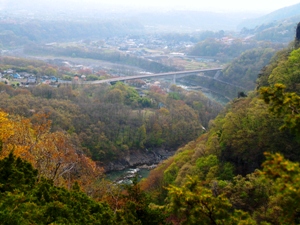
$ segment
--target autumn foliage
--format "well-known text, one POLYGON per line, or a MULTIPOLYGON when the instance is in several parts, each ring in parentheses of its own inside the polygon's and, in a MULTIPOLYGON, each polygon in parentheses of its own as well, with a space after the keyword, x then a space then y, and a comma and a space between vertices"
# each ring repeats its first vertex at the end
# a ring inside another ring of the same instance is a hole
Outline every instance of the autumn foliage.
POLYGON ((48 118, 48 114, 35 114, 33 121, 19 116, 11 116, 4 112, 0 112, 0 140, 2 144, 2 148, 0 154, 0 158, 3 159, 13 152, 15 156, 19 157, 31 163, 39 172, 38 178, 44 177, 53 181, 55 185, 70 187, 76 180, 84 187, 88 187, 90 183, 102 175, 102 170, 90 159, 81 152, 76 150, 69 135, 63 131, 50 132, 51 122, 48 118))

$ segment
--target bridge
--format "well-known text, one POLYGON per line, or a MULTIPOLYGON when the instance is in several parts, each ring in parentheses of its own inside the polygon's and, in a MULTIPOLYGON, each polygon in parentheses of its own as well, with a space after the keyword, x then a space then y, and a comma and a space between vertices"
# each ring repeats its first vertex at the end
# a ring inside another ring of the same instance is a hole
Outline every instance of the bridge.
POLYGON ((173 75, 174 84, 177 75, 186 76, 188 75, 201 73, 215 71, 217 72, 222 70, 222 68, 211 68, 209 69, 192 70, 186 71, 179 71, 162 73, 150 74, 142 74, 130 76, 122 77, 112 78, 101 80, 92 81, 88 82, 84 82, 87 84, 95 84, 108 83, 113 82, 130 80, 139 79, 144 79, 158 77, 171 76, 173 75))
MULTIPOLYGON (((208 69, 193 70, 183 71, 179 71, 162 73, 152 74, 142 74, 130 76, 122 77, 118 77, 100 80, 92 81, 84 81, 80 83, 83 84, 100 84, 114 82, 130 80, 139 79, 143 79, 156 77, 173 76, 173 83, 175 83, 176 76, 180 77, 185 76, 193 75, 196 74, 199 76, 204 77, 209 79, 213 79, 218 82, 228 85, 236 87, 242 89, 240 90, 245 90, 245 88, 241 86, 237 85, 218 79, 218 78, 221 73, 222 68, 212 68, 208 69), (216 72, 214 76, 213 77, 204 75, 205 72, 212 72, 214 71, 216 72), (198 74, 201 73, 203 74, 198 74)), ((64 81, 60 83, 74 83, 71 81, 64 81)), ((199 87, 202 89, 206 89, 213 92, 218 93, 216 92, 211 90, 203 87, 199 87)), ((223 96, 229 100, 231 100, 228 96, 223 96)))

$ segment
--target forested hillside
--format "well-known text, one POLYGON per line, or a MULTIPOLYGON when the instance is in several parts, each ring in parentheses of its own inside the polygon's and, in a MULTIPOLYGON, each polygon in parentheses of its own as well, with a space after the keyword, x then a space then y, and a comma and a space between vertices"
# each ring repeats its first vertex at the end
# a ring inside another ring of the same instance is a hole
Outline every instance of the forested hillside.
POLYGON ((73 146, 67 135, 62 132, 53 132, 49 131, 50 122, 42 114, 37 118, 30 120, 0 112, 0 183, 0 216, 1 224, 14 224, 18 225, 31 224, 127 224, 150 222, 156 224, 165 224, 164 220, 166 216, 157 210, 147 208, 149 200, 136 184, 121 188, 100 178, 104 176, 98 166, 73 146))
POLYGON ((140 24, 131 20, 121 21, 116 20, 95 22, 89 21, 69 21, 63 20, 59 21, 43 20, 29 20, 27 19, 23 20, 12 18, 14 19, 3 20, 0 24, 1 33, 0 34, 1 38, 0 42, 1 46, 12 47, 21 46, 33 43, 43 43, 59 41, 65 41, 94 38, 104 38, 113 36, 133 34, 139 34, 143 32, 143 26, 140 24))
POLYGON ((288 43, 292 41, 294 36, 295 24, 299 23, 300 15, 300 5, 299 3, 288 7, 282 8, 266 15, 262 16, 258 18, 246 20, 244 21, 238 26, 241 30, 241 34, 251 36, 258 41, 268 41, 275 42, 288 43))
POLYGON ((300 5, 299 3, 294 5, 279 9, 266 15, 262 16, 258 18, 246 20, 242 22, 239 26, 241 28, 245 27, 248 28, 254 28, 262 24, 269 24, 275 21, 281 21, 286 20, 293 17, 298 16, 299 16, 300 5))
POLYGON ((259 74, 260 70, 269 63, 270 60, 275 53, 275 50, 271 48, 257 48, 249 50, 244 52, 236 58, 222 71, 222 75, 217 78, 227 82, 243 87, 246 91, 250 91, 254 89, 256 85, 257 74, 259 74))
MULTIPOLYGON (((226 65, 220 74, 216 76, 212 79, 201 77, 194 76, 187 79, 189 83, 193 84, 194 83, 201 86, 209 89, 213 91, 229 98, 233 99, 237 97, 239 92, 243 92, 246 93, 253 90, 256 85, 257 74, 259 74, 261 69, 268 64, 272 57, 276 51, 276 47, 266 47, 251 48, 242 52, 239 56, 235 57, 231 62, 226 65)), ((213 42, 207 42, 207 46, 210 47, 212 46, 209 44, 213 42)), ((226 48, 230 48, 234 49, 235 44, 232 46, 226 48)), ((196 50, 197 46, 193 49, 196 50)), ((203 44, 203 49, 204 48, 204 42, 203 44)))
POLYGON ((240 54, 246 51, 247 50, 249 50, 261 47, 268 48, 276 48, 280 47, 275 44, 264 42, 259 42, 252 40, 248 40, 246 44, 243 39, 239 38, 232 38, 230 44, 225 42, 221 38, 223 37, 221 37, 217 39, 215 38, 208 38, 198 43, 190 50, 189 54, 195 56, 200 56, 198 57, 204 56, 221 58, 221 60, 226 62, 226 60, 231 61, 228 59, 240 56, 240 54))
MULTIPOLYGON (((27 87, 6 85, 0 82, 0 108, 9 113, 29 118, 41 113, 46 114, 51 123, 51 131, 59 131, 68 133, 76 146, 97 161, 105 162, 126 157, 132 151, 151 151, 162 147, 170 150, 174 150, 199 136, 203 131, 202 126, 207 127, 209 121, 220 112, 222 106, 206 97, 200 92, 189 92, 175 86, 171 87, 170 92, 166 94, 159 86, 151 86, 142 97, 133 87, 120 83, 111 86, 103 84, 99 86, 72 84, 61 85, 57 88, 47 85, 42 85, 27 87)), ((49 70, 56 74, 58 70, 42 62, 9 58, 2 58, 2 68, 12 68, 18 71, 34 72, 38 74, 49 70)))
MULTIPOLYGON (((108 71, 76 65, 56 59, 56 65, 41 61, 11 57, 0 57, 0 185, 0 223, 9 225, 60 224, 183 225, 197 225, 202 224, 263 225, 300 224, 300 43, 300 22, 295 40, 284 49, 278 50, 283 45, 238 39, 227 42, 229 38, 223 38, 223 32, 214 33, 218 39, 203 39, 190 50, 190 63, 202 54, 227 62, 228 57, 235 57, 232 63, 227 65, 221 73, 207 75, 206 80, 201 76, 193 76, 189 81, 197 84, 198 79, 215 91, 223 89, 233 96, 243 86, 248 93, 241 93, 224 107, 198 91, 188 91, 174 84, 163 89, 163 83, 137 80, 129 82, 132 86, 121 82, 94 85, 84 80, 99 80, 111 76, 108 71), (125 163, 125 167, 131 166, 130 157, 151 154, 161 160, 160 149, 171 154, 168 159, 160 162, 148 177, 138 182, 139 176, 131 176, 128 184, 108 180, 106 176, 113 164, 118 162, 125 163), (29 82, 30 78, 34 78, 35 82, 29 82), (28 80, 18 74, 26 75, 28 80)), ((142 57, 137 57, 105 49, 78 47, 72 48, 49 44, 25 49, 33 53, 52 52, 60 55, 116 61, 155 71, 169 71, 173 68, 142 57)), ((4 31, 13 38, 6 37, 9 45, 15 46, 15 34, 20 32, 20 36, 27 35, 26 44, 34 40, 42 40, 46 33, 37 29, 36 36, 31 36, 16 23, 14 33, 4 31)), ((64 23, 53 26, 49 23, 44 27, 71 34, 71 30, 64 30, 64 23)), ((123 32, 121 24, 110 27, 112 32, 123 32)), ((32 26, 25 23, 25 27, 34 29, 36 24, 32 26)), ((83 35, 84 30, 78 29, 78 36, 83 35)), ((90 23, 85 29, 91 30, 90 23)), ((99 27, 100 34, 103 27, 99 27)))
POLYGON ((200 101, 199 93, 187 93, 174 85, 169 94, 164 94, 157 87, 149 92, 148 97, 143 99, 131 88, 119 83, 115 85, 95 90, 69 86, 53 89, 40 86, 27 90, 1 85, 1 107, 10 114, 1 112, 0 119, 1 159, 0 195, 1 219, 6 224, 86 223, 103 224, 297 224, 299 220, 300 183, 298 178, 300 174, 299 157, 300 134, 299 105, 299 71, 300 51, 298 42, 294 42, 288 48, 276 53, 269 64, 261 72, 257 81, 257 88, 247 97, 236 99, 227 105, 226 109, 210 122, 208 131, 200 135, 197 131, 200 124, 199 118, 206 122, 210 119, 202 116, 207 114, 207 107, 203 115, 201 109, 212 103, 200 101), (103 171, 86 156, 90 154, 95 158, 121 156, 129 150, 143 146, 170 145, 184 143, 189 137, 193 137, 187 145, 178 149, 175 155, 162 163, 151 172, 150 176, 138 184, 135 179, 132 185, 124 187, 113 184, 103 179, 103 171), (162 102, 165 107, 155 108, 154 102, 162 102), (86 144, 95 144, 95 147, 85 145, 83 132, 87 133, 86 144), (92 120, 98 119, 97 126, 92 120))
MULTIPOLYGON (((43 84, 25 87, 10 79, 5 78, 6 83, 0 83, 0 168, 1 172, 0 183, 0 218, 3 224, 47 224, 51 223, 98 224, 147 224, 165 224, 168 215, 155 208, 147 208, 152 200, 142 191, 137 183, 125 187, 106 180, 104 170, 100 165, 107 165, 115 160, 126 159, 131 154, 138 155, 140 151, 155 154, 156 150, 162 148, 168 151, 174 150, 200 135, 208 125, 209 121, 221 111, 222 106, 206 97, 200 92, 189 92, 173 85, 167 94, 159 86, 152 86, 141 96, 134 88, 122 83, 94 86, 75 83, 56 85, 52 86, 43 84)), ((39 77, 43 74, 61 76, 61 69, 40 61, 2 57, 1 71, 11 70, 29 73, 39 77)), ((69 71, 69 76, 75 76, 69 71)))
POLYGON ((298 210, 299 196, 297 177, 300 171, 299 162, 299 95, 299 72, 298 63, 300 59, 300 49, 294 49, 295 43, 288 48, 277 53, 260 74, 258 81, 258 90, 253 92, 247 97, 234 100, 227 106, 226 111, 220 114, 215 120, 211 122, 209 131, 179 150, 176 154, 150 173, 150 177, 142 183, 144 189, 156 197, 157 205, 164 204, 165 209, 171 213, 173 219, 186 224, 297 224, 299 220, 298 210), (163 203, 166 198, 167 203, 163 203))

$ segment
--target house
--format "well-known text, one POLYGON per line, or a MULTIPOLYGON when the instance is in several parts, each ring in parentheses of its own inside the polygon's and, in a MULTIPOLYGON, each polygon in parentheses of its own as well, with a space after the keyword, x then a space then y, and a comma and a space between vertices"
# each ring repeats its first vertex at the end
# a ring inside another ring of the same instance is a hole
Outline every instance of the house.
POLYGON ((27 78, 27 83, 32 83, 30 84, 35 83, 37 82, 37 81, 36 77, 32 76, 27 78))
POLYGON ((58 78, 54 76, 51 76, 50 79, 51 82, 58 82, 58 78))
POLYGON ((43 77, 42 75, 42 80, 49 80, 49 76, 44 75, 43 77))
POLYGON ((4 71, 4 73, 9 74, 13 74, 13 70, 11 69, 7 69, 9 70, 4 71))
POLYGON ((25 72, 21 72, 20 75, 25 78, 32 76, 32 74, 25 72))
POLYGON ((20 79, 22 77, 17 73, 15 74, 13 74, 13 78, 16 79, 20 79))

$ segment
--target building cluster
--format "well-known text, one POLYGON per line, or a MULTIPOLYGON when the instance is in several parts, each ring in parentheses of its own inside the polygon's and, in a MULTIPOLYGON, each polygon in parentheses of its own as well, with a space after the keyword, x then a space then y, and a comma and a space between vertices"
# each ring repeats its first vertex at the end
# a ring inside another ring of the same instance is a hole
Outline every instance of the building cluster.
POLYGON ((26 72, 16 72, 16 71, 12 69, 7 69, 9 70, 5 70, 0 73, 0 81, 8 83, 13 82, 18 82, 19 85, 35 85, 39 83, 51 84, 52 83, 58 82, 58 78, 54 76, 47 76, 45 75, 38 78, 35 74, 30 73, 26 72))
MULTIPOLYGON (((168 40, 164 38, 157 36, 153 36, 149 35, 146 37, 142 36, 130 37, 127 36, 123 37, 116 37, 108 38, 100 42, 102 44, 97 46, 99 49, 103 49, 107 48, 109 49, 113 48, 122 52, 135 56, 139 57, 152 59, 158 57, 156 58, 169 57, 176 57, 184 55, 183 51, 186 51, 186 48, 192 47, 194 44, 190 42, 184 41, 180 41, 168 40)), ((89 42, 89 45, 95 46, 95 44, 99 44, 99 41, 89 42)))

